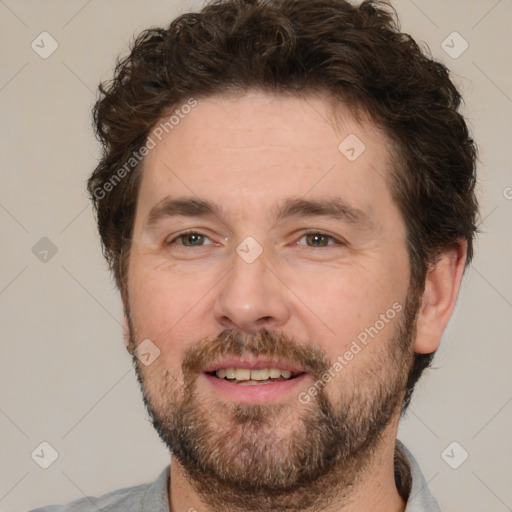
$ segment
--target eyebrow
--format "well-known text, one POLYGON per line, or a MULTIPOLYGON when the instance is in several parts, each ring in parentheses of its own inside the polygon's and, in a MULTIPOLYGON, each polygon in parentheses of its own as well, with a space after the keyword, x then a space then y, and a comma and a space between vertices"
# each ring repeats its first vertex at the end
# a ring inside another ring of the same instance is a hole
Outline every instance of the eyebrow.
MULTIPOLYGON (((349 224, 364 229, 370 229, 373 225, 371 218, 366 212, 351 205, 338 196, 319 200, 299 198, 289 198, 282 203, 273 205, 270 210, 270 217, 276 224, 288 218, 299 217, 326 217, 344 221, 349 224)), ((179 216, 188 217, 216 217, 221 220, 227 218, 221 205, 207 200, 191 197, 182 197, 176 198, 166 197, 154 206, 150 211, 144 223, 145 229, 151 230, 163 219, 179 216)))
POLYGON ((332 218, 363 227, 371 227, 371 220, 366 212, 349 204, 339 196, 319 200, 315 200, 300 198, 286 200, 283 204, 274 206, 271 210, 277 224, 286 218, 295 217, 316 217, 318 216, 332 218))

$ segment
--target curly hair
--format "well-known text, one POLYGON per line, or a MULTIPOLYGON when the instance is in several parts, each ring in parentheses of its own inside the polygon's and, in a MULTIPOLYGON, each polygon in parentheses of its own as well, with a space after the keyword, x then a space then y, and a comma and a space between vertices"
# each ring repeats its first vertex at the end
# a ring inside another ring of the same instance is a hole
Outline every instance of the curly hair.
MULTIPOLYGON (((391 194, 402 214, 406 227, 412 286, 417 294, 423 291, 427 272, 443 248, 467 242, 467 264, 472 257, 478 207, 475 195, 477 149, 459 109, 462 97, 449 77, 449 70, 419 46, 408 34, 402 33, 396 13, 388 2, 367 0, 356 6, 344 0, 214 0, 200 11, 179 16, 166 28, 153 28, 143 31, 133 42, 130 54, 117 62, 113 79, 99 85, 100 95, 93 112, 96 132, 103 148, 102 158, 88 181, 88 189, 94 205, 104 253, 126 306, 127 302, 127 265, 145 146, 151 130, 162 117, 191 99, 232 92, 259 90, 271 93, 307 95, 321 90, 343 103, 356 115, 363 112, 384 131, 391 142, 392 170, 388 179, 391 194)), ((424 369, 431 365, 433 354, 417 354, 410 374, 404 408, 408 405, 413 388, 424 369)))

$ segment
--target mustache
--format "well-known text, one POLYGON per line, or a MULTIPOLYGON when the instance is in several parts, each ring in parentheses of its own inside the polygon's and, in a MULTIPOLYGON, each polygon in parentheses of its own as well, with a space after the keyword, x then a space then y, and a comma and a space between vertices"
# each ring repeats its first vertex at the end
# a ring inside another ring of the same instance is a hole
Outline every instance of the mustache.
POLYGON ((317 379, 330 368, 331 364, 324 351, 310 343, 299 342, 283 333, 274 332, 268 329, 263 329, 254 333, 243 333, 231 330, 224 330, 219 335, 205 339, 188 349, 184 357, 182 364, 183 375, 199 374, 206 365, 213 363, 224 357, 240 357, 248 355, 268 358, 273 360, 284 361, 291 363, 317 379))

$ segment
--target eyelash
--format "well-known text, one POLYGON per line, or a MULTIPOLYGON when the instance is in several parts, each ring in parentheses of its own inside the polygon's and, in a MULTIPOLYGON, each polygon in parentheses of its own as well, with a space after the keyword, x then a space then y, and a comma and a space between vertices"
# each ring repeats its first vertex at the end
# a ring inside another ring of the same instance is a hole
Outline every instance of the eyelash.
MULTIPOLYGON (((310 248, 319 249, 333 245, 345 245, 344 242, 337 239, 331 235, 320 231, 310 230, 303 233, 299 240, 309 235, 317 235, 329 239, 335 242, 332 244, 327 243, 327 246, 313 247, 315 246, 307 246, 310 248)), ((196 231, 191 230, 179 234, 171 240, 170 240, 165 244, 169 245, 173 244, 178 240, 190 235, 198 235, 206 238, 211 240, 208 236, 196 231)), ((177 244, 187 248, 200 247, 204 247, 204 245, 194 246, 188 246, 181 244, 177 244)))

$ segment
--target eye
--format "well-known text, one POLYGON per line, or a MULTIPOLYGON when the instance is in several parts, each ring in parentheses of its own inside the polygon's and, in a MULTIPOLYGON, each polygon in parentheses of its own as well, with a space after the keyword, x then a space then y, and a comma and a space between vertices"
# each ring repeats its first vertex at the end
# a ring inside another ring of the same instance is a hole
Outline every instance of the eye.
POLYGON ((317 248, 321 248, 330 245, 342 245, 343 243, 332 236, 321 232, 315 231, 311 231, 306 233, 302 236, 300 240, 306 237, 306 242, 309 247, 317 248), (328 243, 332 241, 335 243, 328 243))
POLYGON ((192 231, 188 231, 179 235, 172 239, 167 242, 168 245, 173 244, 178 240, 180 240, 184 243, 179 243, 177 244, 186 247, 199 247, 210 244, 204 244, 205 240, 212 240, 208 237, 200 233, 192 231))

